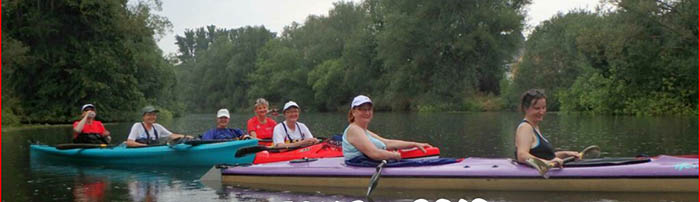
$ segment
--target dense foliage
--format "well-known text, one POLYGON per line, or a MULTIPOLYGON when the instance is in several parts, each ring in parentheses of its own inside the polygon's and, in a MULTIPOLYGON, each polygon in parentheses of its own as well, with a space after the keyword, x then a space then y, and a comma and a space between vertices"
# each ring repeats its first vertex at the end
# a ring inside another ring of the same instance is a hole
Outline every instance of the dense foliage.
POLYGON ((171 26, 168 20, 151 12, 160 9, 160 0, 145 0, 130 4, 125 0, 57 0, 41 1, 11 0, 2 2, 2 80, 2 106, 3 125, 24 122, 69 122, 75 119, 82 103, 95 103, 103 120, 131 120, 138 109, 147 104, 160 106, 167 112, 212 112, 221 107, 248 112, 257 97, 268 98, 276 109, 288 100, 298 101, 305 111, 345 111, 352 97, 359 94, 371 95, 379 110, 410 111, 495 110, 516 108, 520 93, 530 88, 544 88, 549 96, 549 110, 582 111, 605 114, 626 114, 649 115, 698 113, 698 2, 691 0, 606 0, 603 9, 592 11, 575 10, 557 15, 535 27, 526 40, 522 34, 529 0, 460 1, 366 0, 359 3, 339 2, 325 15, 307 17, 303 24, 293 22, 280 33, 274 33, 262 26, 221 29, 214 25, 190 29, 177 36, 178 54, 173 57, 165 57, 155 43, 171 26))
POLYGON ((577 111, 585 111, 604 114, 625 114, 648 115, 675 114, 698 114, 698 1, 689 0, 671 1, 655 1, 619 0, 609 2, 615 9, 595 13, 580 11, 576 11, 556 16, 536 28, 529 38, 525 46, 525 53, 515 72, 514 80, 504 94, 509 98, 511 106, 516 106, 519 93, 529 88, 538 87, 546 89, 549 96, 548 103, 550 110, 577 111))
POLYGON ((324 111, 347 110, 347 105, 353 95, 364 94, 372 96, 380 108, 395 110, 465 110, 475 94, 496 94, 500 92, 499 83, 505 71, 504 65, 510 62, 524 39, 521 33, 525 16, 523 7, 530 1, 385 1, 370 0, 357 4, 350 2, 340 2, 325 16, 309 16, 303 25, 294 23, 284 29, 278 38, 255 27, 246 27, 233 30, 217 30, 212 26, 187 31, 177 38, 181 63, 178 68, 182 74, 184 89, 189 89, 185 101, 190 109, 213 111, 215 107, 226 106, 239 109, 248 109, 256 97, 264 97, 278 106, 288 100, 296 100, 306 109, 324 111), (213 38, 223 32, 237 32, 241 37, 213 38), (245 36, 247 32, 256 36, 245 36))
POLYGON ((146 104, 159 105, 171 110, 178 110, 174 92, 175 74, 172 66, 163 57, 155 42, 154 36, 161 35, 171 26, 167 19, 151 14, 151 9, 160 9, 160 1, 142 2, 128 6, 126 0, 94 1, 87 0, 37 1, 14 0, 2 2, 3 78, 3 115, 9 114, 18 115, 26 122, 70 122, 79 115, 81 104, 94 103, 100 112, 100 118, 107 120, 122 120, 133 119, 134 112, 146 104))

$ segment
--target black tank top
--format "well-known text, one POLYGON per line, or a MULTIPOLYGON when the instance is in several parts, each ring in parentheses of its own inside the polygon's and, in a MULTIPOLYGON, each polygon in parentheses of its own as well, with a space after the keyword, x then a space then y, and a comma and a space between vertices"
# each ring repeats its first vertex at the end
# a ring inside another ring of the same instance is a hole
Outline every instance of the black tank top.
MULTIPOLYGON (((529 151, 530 154, 539 158, 547 160, 555 159, 555 155, 553 147, 550 142, 543 137, 542 136, 533 126, 533 132, 537 135, 535 135, 538 141, 538 145, 534 148, 531 148, 529 151)), ((527 120, 523 120, 521 123, 525 122, 526 123, 531 125, 532 126, 527 120)), ((516 146, 516 150, 515 154, 517 160, 517 148, 516 146)))

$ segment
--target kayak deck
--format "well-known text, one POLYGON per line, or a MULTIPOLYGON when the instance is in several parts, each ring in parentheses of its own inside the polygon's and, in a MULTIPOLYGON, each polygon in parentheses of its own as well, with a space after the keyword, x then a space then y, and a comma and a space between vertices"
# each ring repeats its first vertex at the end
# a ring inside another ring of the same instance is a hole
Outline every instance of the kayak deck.
MULTIPOLYGON (((660 156, 647 163, 607 166, 565 168, 561 169, 555 168, 549 172, 550 179, 543 179, 535 169, 516 163, 509 159, 467 158, 458 163, 436 166, 383 168, 379 188, 391 189, 479 190, 538 191, 565 191, 662 192, 698 192, 698 159, 684 158, 668 156, 660 156)), ((369 178, 375 171, 375 167, 349 167, 344 165, 342 158, 330 158, 311 162, 295 163, 284 162, 244 167, 235 167, 222 170, 222 183, 267 188, 274 187, 305 186, 363 188, 367 187, 369 178)))
POLYGON ((211 166, 217 164, 248 164, 252 163, 254 156, 249 156, 238 158, 234 157, 235 152, 238 148, 258 145, 257 140, 241 140, 239 141, 234 141, 196 145, 178 144, 171 147, 167 146, 156 146, 133 148, 128 148, 123 144, 118 146, 103 148, 80 148, 61 150, 51 146, 45 145, 30 145, 30 153, 32 160, 45 160, 67 162, 79 164, 118 165, 144 165, 167 166, 211 166))

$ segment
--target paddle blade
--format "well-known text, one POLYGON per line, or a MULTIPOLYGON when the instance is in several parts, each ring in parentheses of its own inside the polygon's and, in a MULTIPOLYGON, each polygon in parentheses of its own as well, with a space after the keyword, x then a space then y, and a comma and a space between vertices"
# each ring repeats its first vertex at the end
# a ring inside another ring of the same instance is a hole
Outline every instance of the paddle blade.
POLYGON ((382 162, 377 166, 376 171, 370 179, 370 184, 368 188, 368 190, 366 194, 366 197, 369 197, 375 188, 378 184, 379 179, 381 175, 381 172, 383 168, 386 164, 387 162, 386 160, 382 160, 382 162))
POLYGON ((253 154, 262 151, 268 150, 268 148, 267 147, 259 146, 251 146, 253 147, 248 147, 237 149, 239 150, 235 153, 235 157, 242 157, 246 155, 253 154))
POLYGON ((593 145, 589 146, 581 151, 581 155, 582 159, 588 159, 597 158, 600 156, 601 150, 597 145, 593 145))
POLYGON ((547 175, 548 170, 549 172, 550 167, 548 164, 539 159, 535 158, 531 158, 526 160, 527 164, 531 166, 537 170, 540 175, 546 179, 550 176, 547 175))

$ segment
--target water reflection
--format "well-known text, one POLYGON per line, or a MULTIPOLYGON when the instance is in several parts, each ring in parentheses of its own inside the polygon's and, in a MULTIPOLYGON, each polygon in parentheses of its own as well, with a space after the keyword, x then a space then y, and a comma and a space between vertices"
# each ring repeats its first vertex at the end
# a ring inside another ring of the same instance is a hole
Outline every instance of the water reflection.
POLYGON ((73 194, 75 201, 105 201, 105 193, 108 187, 110 186, 108 181, 103 178, 78 175, 74 177, 74 183, 73 194))
MULTIPOLYGON (((342 194, 337 194, 318 188, 295 190, 291 188, 258 190, 232 185, 221 185, 217 188, 208 187, 199 182, 199 177, 209 168, 184 168, 150 167, 146 168, 61 165, 30 161, 27 139, 34 139, 46 144, 57 144, 71 141, 71 126, 55 126, 7 132, 3 130, 2 139, 3 166, 2 173, 3 201, 161 201, 282 201, 286 200, 331 201, 343 201, 362 200, 366 190, 347 190, 342 194)), ((603 156, 634 156, 640 154, 656 155, 661 154, 693 154, 698 152, 698 118, 601 116, 550 113, 543 125, 543 134, 561 149, 579 150, 588 145, 597 144, 603 149, 603 156)), ((513 154, 513 133, 521 115, 517 113, 380 113, 376 114, 370 128, 387 137, 428 142, 440 147, 443 156, 454 157, 478 156, 482 157, 511 158, 513 154)), ((478 197, 493 201, 698 201, 697 193, 605 193, 491 192, 443 191, 428 193, 412 190, 382 190, 381 185, 373 194, 375 201, 413 201, 421 197, 432 201, 443 198, 453 201, 461 199, 470 200, 478 197)), ((324 136, 342 131, 347 126, 346 113, 305 113, 301 121, 307 124, 314 133, 324 136)), ((174 132, 197 135, 212 127, 215 119, 209 114, 201 115, 190 115, 162 123, 174 132)), ((110 130, 115 141, 124 141, 132 123, 115 123, 105 125, 110 130)), ((231 126, 243 128, 250 114, 231 114, 231 126)))
POLYGON ((182 200, 178 194, 183 190, 204 188, 202 184, 198 182, 198 178, 206 172, 207 168, 198 167, 173 169, 169 168, 145 167, 113 167, 80 165, 51 162, 31 161, 30 166, 32 175, 36 180, 28 183, 37 185, 36 192, 43 191, 50 193, 56 200, 65 201, 109 201, 117 199, 131 201, 165 201, 182 200), (71 190, 72 196, 60 196, 61 189, 71 190), (56 185, 63 188, 57 189, 56 185), (41 185, 49 185, 42 188, 41 185))

